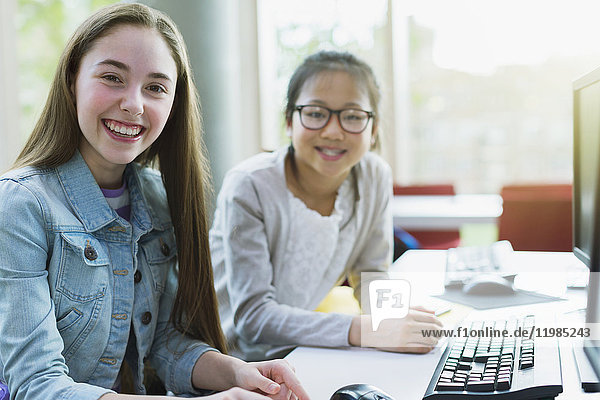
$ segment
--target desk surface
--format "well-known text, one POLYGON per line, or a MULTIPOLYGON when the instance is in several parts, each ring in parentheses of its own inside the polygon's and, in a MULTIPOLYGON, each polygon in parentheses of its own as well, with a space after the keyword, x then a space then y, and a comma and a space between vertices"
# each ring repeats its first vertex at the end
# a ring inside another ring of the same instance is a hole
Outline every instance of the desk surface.
POLYGON ((394 196, 391 203, 394 225, 410 230, 451 230, 460 228, 463 224, 474 223, 496 223, 497 219, 502 213, 502 199, 500 195, 486 194, 466 194, 462 195, 408 195, 394 196))
MULTIPOLYGON (((367 383, 379 387, 398 399, 421 400, 444 348, 437 348, 425 355, 401 354, 362 348, 327 349, 323 348, 298 347, 285 358, 295 366, 299 378, 313 399, 326 400, 340 387, 354 383, 367 383)), ((578 289, 570 289, 567 293, 568 301, 555 302, 549 304, 538 304, 477 312, 484 318, 492 313, 491 318, 497 317, 499 313, 504 314, 520 315, 528 313, 551 314, 561 316, 556 325, 583 321, 583 314, 575 311, 585 306, 585 291, 578 289)), ((430 280, 437 275, 443 286, 444 251, 414 250, 406 253, 393 266, 393 271, 411 272, 418 268, 427 270, 430 280)), ((560 343, 563 384, 563 392, 557 399, 590 399, 598 394, 586 394, 581 390, 574 362, 571 342, 564 341, 560 343)), ((515 252, 515 258, 526 264, 558 271, 576 261, 570 253, 515 252)), ((434 282, 429 288, 435 293, 440 285, 434 282)), ((417 284, 414 289, 421 287, 417 284)))

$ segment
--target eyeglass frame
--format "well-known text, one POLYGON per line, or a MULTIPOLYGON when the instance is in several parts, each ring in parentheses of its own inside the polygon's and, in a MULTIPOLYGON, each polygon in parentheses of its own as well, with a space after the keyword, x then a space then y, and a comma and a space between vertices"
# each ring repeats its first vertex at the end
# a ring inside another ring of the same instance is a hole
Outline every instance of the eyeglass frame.
POLYGON ((299 112, 299 116, 300 122, 305 129, 312 130, 318 130, 322 129, 327 126, 330 121, 333 114, 337 114, 338 121, 341 128, 346 132, 352 134, 359 134, 363 133, 366 129, 368 125, 370 120, 374 118, 375 112, 363 110, 358 108, 349 108, 334 110, 324 106, 311 104, 306 105, 296 105, 293 110, 299 112), (306 107, 316 107, 324 109, 328 111, 329 115, 326 121, 321 128, 313 128, 307 127, 304 123, 302 119, 302 109, 306 107), (351 110, 363 112, 367 114, 367 121, 364 128, 360 131, 354 132, 348 130, 344 128, 342 122, 340 118, 341 112, 347 111, 351 110))

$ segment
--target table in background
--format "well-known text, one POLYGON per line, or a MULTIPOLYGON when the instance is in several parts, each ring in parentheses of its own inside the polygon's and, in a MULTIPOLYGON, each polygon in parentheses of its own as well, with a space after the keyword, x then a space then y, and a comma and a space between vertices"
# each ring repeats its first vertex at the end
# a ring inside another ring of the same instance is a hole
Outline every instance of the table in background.
POLYGON ((502 199, 500 195, 488 194, 461 194, 457 195, 404 195, 394 196, 391 203, 392 214, 394 219, 394 225, 408 230, 412 229, 421 230, 446 230, 458 229, 465 224, 478 223, 495 224, 498 218, 502 213, 502 199))

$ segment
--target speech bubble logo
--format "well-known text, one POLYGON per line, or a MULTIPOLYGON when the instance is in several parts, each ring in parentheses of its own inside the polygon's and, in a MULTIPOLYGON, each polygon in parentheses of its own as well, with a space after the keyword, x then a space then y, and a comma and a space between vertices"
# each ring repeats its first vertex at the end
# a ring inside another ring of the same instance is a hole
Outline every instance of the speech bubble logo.
POLYGON ((377 330, 381 322, 386 319, 399 319, 407 316, 409 309, 409 302, 411 289, 409 281, 402 279, 386 279, 384 280, 374 280, 369 283, 369 291, 371 310, 371 319, 373 332, 377 330))

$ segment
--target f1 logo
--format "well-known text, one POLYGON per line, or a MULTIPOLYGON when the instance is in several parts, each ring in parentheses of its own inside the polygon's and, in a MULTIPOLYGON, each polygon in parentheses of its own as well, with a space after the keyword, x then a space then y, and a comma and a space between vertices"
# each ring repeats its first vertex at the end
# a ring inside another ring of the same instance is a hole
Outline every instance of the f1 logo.
POLYGON ((387 279, 385 280, 374 280, 369 283, 369 295, 371 307, 371 313, 372 327, 373 331, 377 330, 381 322, 386 319, 403 318, 408 314, 410 294, 411 290, 409 282, 403 279, 387 279))

